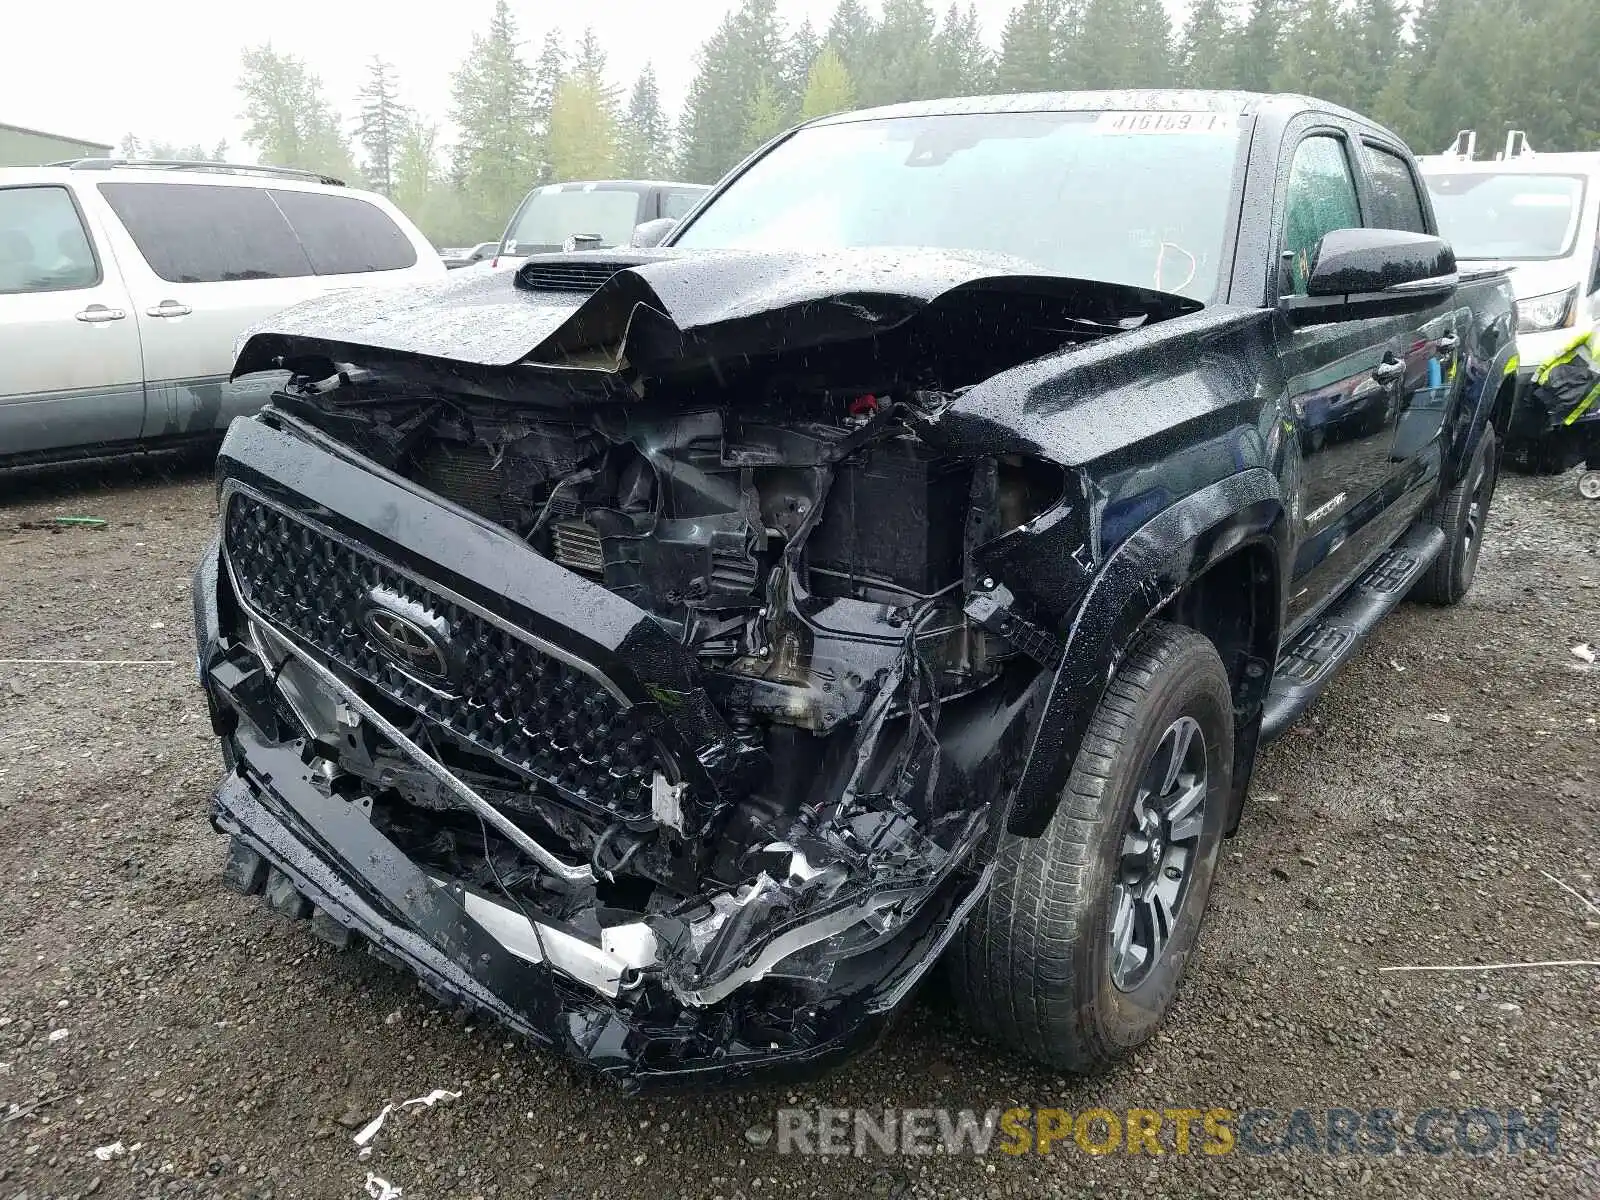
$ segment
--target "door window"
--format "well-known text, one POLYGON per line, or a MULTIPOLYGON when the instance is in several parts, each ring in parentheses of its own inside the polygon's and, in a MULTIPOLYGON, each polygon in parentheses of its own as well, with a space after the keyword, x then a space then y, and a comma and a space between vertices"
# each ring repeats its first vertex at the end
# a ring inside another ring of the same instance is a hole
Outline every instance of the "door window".
POLYGON ((100 283, 98 262, 74 201, 66 188, 58 186, 32 186, 0 189, 0 294, 10 294, 85 289, 100 283))
POLYGON ((399 270, 416 265, 417 253, 411 241, 381 209, 359 197, 263 188, 196 184, 107 183, 99 188, 154 272, 165 281, 179 283, 230 282, 399 270))
POLYGON ((410 240, 382 210, 360 197, 275 189, 269 193, 291 226, 317 275, 337 275, 398 270, 416 266, 418 253, 410 240))
POLYGON ((303 277, 314 273, 311 263, 286 218, 265 188, 193 184, 103 183, 100 190, 156 276, 170 283, 203 283, 303 277))
POLYGON ((680 190, 670 190, 663 193, 661 199, 661 217, 665 218, 680 219, 693 209, 705 192, 680 190))
POLYGON ((1363 148, 1367 174, 1373 189, 1375 211, 1369 216, 1368 225, 1375 228, 1395 229, 1418 233, 1428 233, 1416 180, 1408 163, 1402 156, 1371 144, 1364 144, 1363 148))
POLYGON ((1297 147, 1291 167, 1286 199, 1284 249, 1290 256, 1287 284, 1294 295, 1305 295, 1311 266, 1318 244, 1324 235, 1338 229, 1359 228, 1362 223, 1358 199, 1342 139, 1326 134, 1306 138, 1297 147))

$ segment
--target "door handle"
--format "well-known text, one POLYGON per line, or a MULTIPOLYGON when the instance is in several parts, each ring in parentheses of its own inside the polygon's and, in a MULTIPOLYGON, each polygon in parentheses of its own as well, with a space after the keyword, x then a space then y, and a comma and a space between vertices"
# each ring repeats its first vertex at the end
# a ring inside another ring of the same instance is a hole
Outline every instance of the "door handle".
POLYGON ((76 319, 81 322, 88 323, 103 323, 125 319, 127 314, 123 309, 113 309, 101 304, 92 304, 76 314, 76 319))
POLYGON ((1449 333, 1439 338, 1436 344, 1438 353, 1443 356, 1454 355, 1460 344, 1460 338, 1454 333, 1449 333))
POLYGON ((146 310, 148 316, 160 318, 179 317, 191 314, 193 310, 190 306, 171 300, 165 300, 159 304, 146 310))
POLYGON ((1406 368, 1404 363, 1396 359, 1389 359, 1379 364, 1372 372, 1372 378, 1380 384, 1389 384, 1397 381, 1404 376, 1406 368))

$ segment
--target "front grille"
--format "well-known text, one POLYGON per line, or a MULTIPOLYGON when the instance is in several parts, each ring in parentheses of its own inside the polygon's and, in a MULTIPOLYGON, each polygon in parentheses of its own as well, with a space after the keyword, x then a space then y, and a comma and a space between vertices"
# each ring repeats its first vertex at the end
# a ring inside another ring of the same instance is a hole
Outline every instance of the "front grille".
POLYGON ((330 666, 369 684, 389 700, 423 716, 437 731, 546 785, 571 803, 628 819, 650 815, 652 778, 659 769, 669 776, 661 750, 638 714, 587 674, 353 546, 245 493, 235 493, 229 500, 225 525, 226 550, 244 602, 263 618, 322 654, 330 666), (445 672, 424 682, 379 648, 368 626, 373 613, 416 614, 411 624, 434 631, 445 672))
POLYGON ((529 290, 594 293, 625 266, 612 262, 581 262, 565 261, 545 262, 534 259, 527 262, 518 270, 518 282, 529 290))

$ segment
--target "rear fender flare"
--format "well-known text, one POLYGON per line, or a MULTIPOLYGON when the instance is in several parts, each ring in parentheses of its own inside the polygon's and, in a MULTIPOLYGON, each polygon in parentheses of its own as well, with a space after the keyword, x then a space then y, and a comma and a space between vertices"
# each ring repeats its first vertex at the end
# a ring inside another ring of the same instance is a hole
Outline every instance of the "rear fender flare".
MULTIPOLYGON (((1144 625, 1187 584, 1219 561, 1252 545, 1268 546, 1275 566, 1273 616, 1282 613, 1282 581, 1288 578, 1290 542, 1279 480, 1266 468, 1253 468, 1217 482, 1161 512, 1127 538, 1102 564, 1076 612, 1022 776, 1011 798, 1005 825, 1011 834, 1033 837, 1041 835, 1051 820, 1090 719, 1130 645, 1144 625)), ((1244 793, 1259 726, 1259 698, 1240 726, 1235 761, 1247 769, 1234 781, 1237 794, 1244 793)), ((1277 653, 1278 621, 1274 620, 1255 651, 1266 662, 1268 678, 1277 653)))

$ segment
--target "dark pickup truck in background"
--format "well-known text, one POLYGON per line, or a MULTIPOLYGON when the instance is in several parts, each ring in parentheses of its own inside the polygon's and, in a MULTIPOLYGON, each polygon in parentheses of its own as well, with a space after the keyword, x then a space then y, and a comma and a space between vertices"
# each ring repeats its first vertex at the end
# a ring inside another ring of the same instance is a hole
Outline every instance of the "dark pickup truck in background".
POLYGON ((1238 823, 1259 746, 1302 713, 1376 622, 1405 596, 1451 605, 1471 586, 1515 388, 1512 293, 1501 275, 1460 276, 1403 143, 1360 116, 1302 97, 1156 92, 1043 95, 927 103, 826 118, 776 141, 736 171, 656 249, 537 256, 516 272, 385 297, 336 297, 282 314, 245 343, 236 371, 291 370, 271 408, 232 427, 219 461, 221 534, 195 576, 199 669, 227 765, 212 819, 232 839, 225 877, 333 940, 404 962, 436 996, 484 1011, 633 1088, 815 1068, 867 1043, 941 957, 975 1027, 1019 1052, 1069 1070, 1098 1068, 1152 1036, 1194 948, 1223 837, 1238 823))

